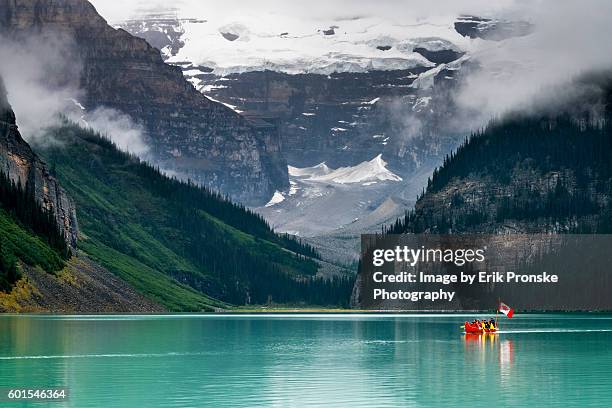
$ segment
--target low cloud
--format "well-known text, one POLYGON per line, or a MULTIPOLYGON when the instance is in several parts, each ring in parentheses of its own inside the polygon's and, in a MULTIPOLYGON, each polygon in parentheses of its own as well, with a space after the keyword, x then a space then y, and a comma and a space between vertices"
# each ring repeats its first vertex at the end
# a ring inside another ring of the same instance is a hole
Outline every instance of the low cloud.
POLYGON ((83 100, 84 92, 79 89, 79 80, 82 68, 75 46, 71 40, 59 34, 46 32, 15 40, 0 37, 0 74, 4 80, 9 102, 15 112, 20 131, 25 140, 40 147, 56 144, 56 140, 51 140, 46 129, 60 123, 61 114, 83 126, 99 132, 111 140, 122 150, 144 157, 149 150, 146 140, 144 128, 135 122, 127 115, 112 109, 100 107, 89 110, 78 101, 83 100))
POLYGON ((209 0, 205 2, 198 0, 177 0, 170 5, 160 0, 127 0, 120 2, 113 0, 91 0, 102 16, 112 23, 117 23, 144 13, 162 10, 171 11, 180 17, 224 19, 231 21, 242 16, 255 15, 273 15, 279 18, 296 17, 320 21, 343 20, 364 17, 377 17, 398 22, 405 22, 433 16, 448 15, 456 15, 464 13, 494 13, 515 2, 514 0, 497 0, 493 2, 489 0, 438 0, 434 2, 412 2, 408 4, 403 0, 381 0, 374 2, 370 0, 313 0, 306 2, 279 0, 237 0, 230 2, 219 0, 209 0))
POLYGON ((133 121, 131 117, 123 113, 113 109, 103 107, 99 107, 92 112, 87 114, 82 117, 86 127, 96 131, 113 141, 119 149, 136 155, 140 157, 145 157, 148 153, 150 149, 145 140, 145 131, 143 126, 133 121))
POLYGON ((3 78, 8 95, 9 102, 16 113, 18 125, 24 138, 29 141, 44 137, 44 129, 57 123, 58 113, 64 112, 72 106, 71 99, 78 98, 79 93, 75 79, 78 80, 81 68, 78 59, 70 57, 74 55, 71 43, 60 36, 47 33, 26 38, 16 41, 0 37, 0 74, 3 78))
POLYGON ((612 43, 609 39, 612 32, 610 21, 612 14, 612 3, 608 1, 594 0, 587 2, 564 2, 546 0, 530 2, 518 2, 505 12, 510 18, 527 19, 533 24, 534 30, 530 35, 497 42, 477 41, 472 52, 473 58, 480 68, 466 76, 456 99, 458 106, 472 113, 473 123, 481 125, 492 117, 501 116, 510 112, 535 112, 556 109, 572 109, 571 102, 593 91, 577 80, 583 75, 612 68, 612 43))

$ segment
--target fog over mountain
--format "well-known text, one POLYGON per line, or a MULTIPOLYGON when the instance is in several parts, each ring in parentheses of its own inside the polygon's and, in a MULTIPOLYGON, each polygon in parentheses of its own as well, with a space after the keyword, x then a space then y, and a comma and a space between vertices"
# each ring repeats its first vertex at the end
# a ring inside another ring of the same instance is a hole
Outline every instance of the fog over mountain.
POLYGON ((71 44, 63 38, 53 35, 45 36, 33 36, 24 42, 17 43, 0 35, 0 54, 6 57, 0 58, 0 74, 5 80, 11 103, 20 114, 18 118, 18 124, 25 137, 31 140, 40 136, 42 129, 58 122, 58 112, 65 112, 74 105, 71 101, 78 97, 79 93, 77 85, 63 79, 78 77, 81 68, 78 61, 65 57, 71 54, 71 44), (44 84, 47 77, 55 77, 59 79, 57 84, 44 84))
POLYGON ((283 142, 283 153, 287 159, 291 188, 273 193, 267 205, 258 209, 275 228, 307 237, 318 237, 372 231, 410 208, 436 166, 471 132, 485 126, 492 118, 515 112, 573 109, 573 98, 586 92, 576 77, 612 68, 612 46, 609 39, 612 4, 602 0, 591 0, 587 8, 581 2, 545 0, 461 1, 411 2, 388 0, 376 2, 344 0, 330 2, 242 1, 234 2, 183 0, 169 5, 163 2, 93 0, 94 4, 110 24, 142 37, 158 48, 167 63, 181 67, 186 78, 203 94, 243 114, 275 121, 283 142), (305 178, 294 175, 311 169, 368 169, 377 156, 386 163, 384 169, 397 176, 377 181, 373 173, 364 176, 367 182, 343 184, 332 178, 305 178))
POLYGON ((460 105, 480 110, 481 114, 480 120, 487 120, 493 115, 501 115, 509 110, 538 109, 531 102, 537 95, 539 103, 559 102, 559 98, 569 101, 577 90, 569 84, 577 77, 593 71, 608 70, 612 67, 612 43, 608 41, 612 28, 609 23, 609 18, 612 13, 612 3, 604 1, 589 1, 589 7, 584 7, 584 3, 543 1, 533 2, 518 2, 510 10, 515 16, 523 16, 533 23, 534 31, 528 36, 511 38, 501 43, 482 44, 472 53, 483 69, 466 78, 458 98, 460 105), (564 89, 561 93, 552 90, 564 89))
POLYGON ((149 149, 144 140, 144 130, 128 116, 111 108, 100 108, 88 113, 79 101, 84 96, 77 80, 81 74, 82 64, 74 51, 75 43, 64 36, 50 32, 43 35, 32 35, 19 42, 0 36, 0 55, 11 56, 0 60, 0 75, 5 78, 7 90, 13 107, 18 112, 17 123, 27 141, 37 145, 57 144, 56 140, 50 139, 46 130, 51 126, 57 125, 61 120, 62 115, 84 126, 99 132, 112 140, 121 149, 145 157, 149 149))
MULTIPOLYGON (((561 2, 550 0, 531 1, 509 0, 492 2, 484 1, 439 1, 432 3, 387 0, 373 3, 365 1, 342 1, 287 2, 275 0, 234 2, 182 0, 172 4, 171 11, 179 18, 196 18, 206 20, 212 31, 230 31, 237 35, 254 32, 250 39, 266 34, 277 36, 282 33, 300 36, 315 34, 311 28, 316 27, 322 30, 337 26, 336 31, 360 41, 359 33, 349 31, 359 21, 368 21, 367 27, 376 38, 405 36, 409 38, 421 32, 423 37, 449 30, 453 20, 460 15, 471 15, 501 19, 530 21, 535 28, 531 35, 494 43, 477 39, 460 43, 481 65, 483 69, 467 81, 458 100, 467 107, 481 109, 486 106, 483 118, 521 106, 531 96, 543 88, 565 82, 577 74, 589 70, 608 67, 612 61, 611 45, 608 40, 610 31, 609 19, 612 3, 602 0, 589 0, 589 8, 579 1, 561 2)), ((261 63, 272 67, 283 64, 293 51, 312 57, 331 57, 326 49, 312 49, 318 44, 303 42, 294 44, 303 49, 288 49, 283 43, 262 41, 249 45, 247 38, 238 38, 230 45, 236 49, 252 48, 254 53, 266 55, 261 63)), ((132 0, 119 3, 109 0, 94 0, 93 4, 113 24, 140 15, 147 10, 169 10, 167 3, 132 0)), ((250 53, 220 52, 218 42, 209 41, 205 50, 194 50, 201 61, 216 62, 230 70, 237 70, 243 58, 245 66, 253 63, 250 53)), ((375 57, 364 52, 362 58, 375 57)))
MULTIPOLYGON (((417 19, 438 15, 452 15, 474 13, 491 13, 506 9, 518 2, 511 0, 501 0, 494 3, 484 0, 468 0, 459 2, 451 0, 443 0, 432 3, 419 2, 415 1, 405 2, 398 0, 383 0, 375 3, 365 0, 336 0, 332 2, 321 0, 315 0, 307 3, 294 1, 290 2, 279 0, 268 0, 258 1, 240 0, 230 3, 217 0, 203 2, 195 0, 178 0, 171 3, 170 7, 176 10, 179 17, 200 17, 225 16, 229 21, 237 16, 260 15, 264 14, 272 16, 287 17, 301 17, 305 19, 315 20, 344 19, 374 16, 392 19, 399 22, 404 21, 408 18, 417 19)), ((162 0, 151 1, 141 0, 128 0, 120 3, 110 0, 94 0, 92 2, 101 14, 111 23, 120 21, 145 9, 152 9, 169 8, 169 3, 162 0)))

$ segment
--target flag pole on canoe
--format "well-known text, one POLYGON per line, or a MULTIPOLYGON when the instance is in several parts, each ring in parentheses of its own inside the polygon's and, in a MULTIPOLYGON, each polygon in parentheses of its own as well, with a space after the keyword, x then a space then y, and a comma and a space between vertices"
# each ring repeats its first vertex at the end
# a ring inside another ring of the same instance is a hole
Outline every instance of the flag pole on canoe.
POLYGON ((498 318, 499 310, 501 302, 501 298, 498 297, 498 303, 496 309, 496 314, 495 325, 498 329, 498 318))

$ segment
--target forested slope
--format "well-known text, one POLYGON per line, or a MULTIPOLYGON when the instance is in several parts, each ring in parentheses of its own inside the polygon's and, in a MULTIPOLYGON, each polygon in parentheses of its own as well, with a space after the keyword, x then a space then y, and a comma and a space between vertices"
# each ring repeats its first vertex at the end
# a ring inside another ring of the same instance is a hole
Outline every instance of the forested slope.
POLYGON ((48 136, 59 142, 41 151, 55 175, 75 200, 81 230, 80 249, 146 295, 173 310, 199 310, 232 305, 278 303, 332 305, 348 304, 352 282, 348 279, 325 280, 316 276, 318 268, 316 251, 293 238, 275 234, 261 217, 203 188, 166 177, 157 170, 135 157, 117 150, 113 144, 103 137, 66 121, 62 126, 51 129, 48 136))
POLYGON ((586 123, 567 116, 553 118, 518 118, 492 123, 481 132, 474 134, 461 145, 456 152, 448 156, 441 167, 435 171, 414 209, 389 229, 391 233, 412 232, 550 232, 609 233, 612 229, 612 134, 609 122, 586 123))

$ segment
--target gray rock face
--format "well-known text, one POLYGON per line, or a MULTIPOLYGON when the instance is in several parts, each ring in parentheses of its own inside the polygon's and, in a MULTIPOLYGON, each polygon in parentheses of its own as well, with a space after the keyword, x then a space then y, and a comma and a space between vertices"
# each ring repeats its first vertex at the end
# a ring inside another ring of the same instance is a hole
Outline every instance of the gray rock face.
POLYGON ((153 161, 161 167, 228 195, 247 204, 255 204, 267 201, 275 190, 288 186, 286 163, 280 152, 280 137, 274 126, 259 127, 224 105, 210 100, 195 90, 184 78, 180 69, 164 63, 159 51, 140 38, 135 37, 121 29, 112 29, 87 0, 13 0, 0 16, 0 31, 18 38, 33 32, 55 32, 74 42, 74 56, 69 56, 82 65, 78 86, 85 91, 85 98, 82 102, 88 110, 101 106, 120 110, 144 125, 152 149, 153 161))
POLYGON ((454 26, 456 31, 465 37, 474 38, 479 38, 491 41, 501 41, 509 38, 526 36, 532 32, 533 28, 531 23, 524 21, 514 21, 498 20, 473 16, 462 16, 456 20, 454 26))
POLYGON ((7 100, 6 92, 0 77, 0 169, 14 181, 25 187, 26 183, 33 189, 35 197, 44 208, 54 213, 58 224, 63 229, 67 242, 72 248, 76 248, 78 233, 78 228, 75 204, 62 188, 57 181, 49 172, 44 162, 35 154, 27 143, 22 139, 15 121, 15 116, 7 100))
POLYGON ((434 85, 426 89, 420 89, 412 83, 429 70, 423 66, 409 70, 387 71, 374 71, 367 73, 340 73, 328 75, 306 74, 292 75, 270 71, 254 72, 217 77, 213 74, 201 74, 196 77, 212 89, 206 93, 215 99, 237 106, 242 110, 277 117, 281 128, 283 152, 290 165, 298 167, 312 166, 325 161, 330 167, 351 166, 369 160, 382 152, 392 169, 407 177, 423 163, 437 160, 452 148, 455 140, 441 126, 453 111, 452 99, 449 94, 456 84, 459 70, 442 70, 431 80, 434 85))
POLYGON ((139 20, 127 20, 120 27, 139 37, 144 39, 151 45, 160 50, 164 59, 176 55, 179 50, 185 45, 181 38, 184 33, 183 22, 196 23, 204 23, 205 21, 201 20, 191 19, 179 20, 171 13, 160 13, 147 15, 147 17, 151 22, 151 26, 143 26, 139 20))

